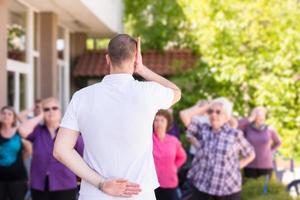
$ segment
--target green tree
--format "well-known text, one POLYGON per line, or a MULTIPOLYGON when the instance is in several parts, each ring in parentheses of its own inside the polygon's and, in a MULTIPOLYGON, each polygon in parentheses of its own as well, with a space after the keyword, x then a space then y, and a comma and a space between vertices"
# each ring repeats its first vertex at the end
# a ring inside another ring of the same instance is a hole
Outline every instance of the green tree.
POLYGON ((176 44, 175 47, 189 47, 199 54, 200 59, 195 68, 185 74, 181 74, 172 78, 183 88, 183 99, 180 104, 176 106, 177 110, 196 102, 200 98, 212 98, 218 96, 228 96, 235 104, 235 112, 242 116, 247 115, 250 109, 261 104, 268 107, 270 113, 268 122, 277 129, 283 138, 283 146, 280 151, 287 155, 300 158, 300 81, 295 81, 294 76, 300 73, 300 4, 295 0, 258 0, 200 0, 154 1, 127 1, 126 2, 126 26, 133 34, 142 36, 146 48, 156 48, 161 49, 166 48, 170 44, 176 44), (169 8, 176 8, 174 13, 164 9, 165 5, 169 8), (163 26, 159 26, 161 19, 169 19, 163 26), (152 26, 146 24, 150 18, 152 26))
POLYGON ((125 0, 125 27, 126 31, 135 36, 142 36, 143 48, 150 49, 157 49, 161 50, 165 48, 172 47, 184 47, 186 38, 182 30, 187 30, 185 15, 181 5, 179 5, 177 1, 163 0, 142 0, 135 1, 129 0, 125 0))

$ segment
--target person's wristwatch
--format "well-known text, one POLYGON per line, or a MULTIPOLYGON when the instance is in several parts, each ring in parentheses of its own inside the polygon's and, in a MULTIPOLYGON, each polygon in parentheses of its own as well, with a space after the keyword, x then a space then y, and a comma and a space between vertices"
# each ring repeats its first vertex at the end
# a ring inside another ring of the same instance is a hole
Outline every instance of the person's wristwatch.
POLYGON ((101 191, 103 191, 103 187, 105 182, 105 179, 101 179, 98 185, 98 189, 101 191))

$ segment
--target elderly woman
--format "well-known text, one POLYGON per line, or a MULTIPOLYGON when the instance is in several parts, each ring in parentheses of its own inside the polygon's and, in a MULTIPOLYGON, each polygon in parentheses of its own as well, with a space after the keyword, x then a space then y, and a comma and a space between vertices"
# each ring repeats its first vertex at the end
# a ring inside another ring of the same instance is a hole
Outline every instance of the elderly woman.
POLYGON ((249 142, 254 148, 256 156, 254 160, 250 164, 245 167, 244 172, 245 176, 249 178, 256 178, 267 175, 271 176, 273 169, 272 154, 277 150, 281 143, 280 138, 276 131, 266 124, 265 120, 266 120, 267 109, 263 107, 254 108, 250 117, 246 119, 241 120, 239 124, 239 128, 243 131, 246 138, 249 142))
POLYGON ((23 161, 23 156, 25 151, 30 151, 30 144, 27 140, 27 142, 20 137, 17 131, 17 116, 13 108, 9 106, 6 106, 1 109, 0 118, 0 200, 8 200, 6 199, 15 200, 24 200, 25 195, 27 190, 27 176, 25 168, 23 161))
POLYGON ((208 112, 210 123, 202 123, 197 120, 192 120, 188 128, 187 133, 197 138, 198 142, 197 151, 193 160, 191 168, 188 174, 193 186, 192 200, 224 200, 240 200, 241 182, 241 176, 240 169, 245 166, 254 159, 255 155, 252 147, 244 137, 242 133, 236 129, 229 126, 229 121, 231 117, 232 105, 226 98, 219 98, 212 101, 207 112, 208 112))
POLYGON ((166 133, 170 128, 172 124, 172 115, 166 110, 159 110, 155 118, 153 126, 154 133, 153 134, 153 152, 156 170, 160 187, 155 190, 155 193, 157 200, 178 200, 177 191, 176 191, 178 184, 177 170, 183 165, 187 157, 185 152, 179 140, 174 136, 166 133))
MULTIPOLYGON (((57 100, 53 98, 47 98, 42 103, 42 112, 38 116, 26 121, 20 126, 19 131, 22 137, 26 138, 33 143, 33 151, 31 167, 31 174, 30 181, 33 200, 76 200, 77 184, 76 176, 66 167, 55 159, 52 154, 54 145, 54 141, 58 130, 61 118, 61 113, 59 104, 57 100)), ((76 150, 82 154, 83 148, 83 142, 81 138, 77 141, 76 150)))

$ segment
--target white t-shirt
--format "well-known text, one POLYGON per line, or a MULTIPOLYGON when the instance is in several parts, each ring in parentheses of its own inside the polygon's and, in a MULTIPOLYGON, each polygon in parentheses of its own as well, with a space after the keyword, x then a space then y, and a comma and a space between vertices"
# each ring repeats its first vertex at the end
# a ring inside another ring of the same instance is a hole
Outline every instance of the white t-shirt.
MULTIPOLYGON (((84 142, 84 160, 90 167, 106 178, 123 178, 141 185, 142 193, 134 198, 130 199, 141 200, 155 200, 154 189, 159 186, 155 169, 152 151, 153 147, 152 140, 152 128, 153 122, 156 112, 160 109, 168 109, 172 104, 174 94, 172 90, 154 82, 143 82, 137 81, 129 74, 114 74, 105 76, 102 82, 93 85, 80 90, 74 94, 61 123, 61 127, 81 132, 84 142)), ((103 193, 87 182, 83 180, 81 184, 80 196, 79 200, 99 200, 124 199, 109 196, 103 193)))

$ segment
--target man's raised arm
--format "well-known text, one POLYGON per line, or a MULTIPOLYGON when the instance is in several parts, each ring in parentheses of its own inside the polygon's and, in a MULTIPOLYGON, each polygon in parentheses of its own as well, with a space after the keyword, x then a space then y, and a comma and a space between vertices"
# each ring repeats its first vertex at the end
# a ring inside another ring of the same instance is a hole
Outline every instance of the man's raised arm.
POLYGON ((173 105, 178 102, 181 98, 181 91, 178 86, 175 85, 175 84, 161 76, 152 71, 147 67, 144 64, 143 66, 141 51, 141 45, 140 38, 138 38, 137 45, 137 50, 135 68, 135 73, 136 73, 142 77, 147 81, 152 81, 156 82, 165 87, 172 89, 174 93, 174 96, 172 104, 173 105))

